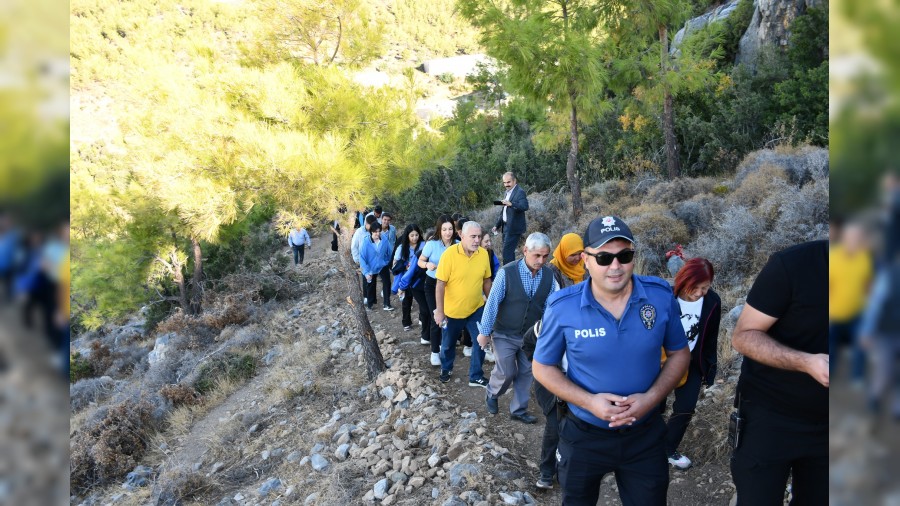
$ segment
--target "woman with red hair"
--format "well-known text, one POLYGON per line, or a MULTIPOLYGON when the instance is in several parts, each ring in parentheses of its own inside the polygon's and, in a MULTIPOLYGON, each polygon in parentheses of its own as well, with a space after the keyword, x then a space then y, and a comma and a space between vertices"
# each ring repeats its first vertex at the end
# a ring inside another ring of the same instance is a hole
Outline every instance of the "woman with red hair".
POLYGON ((691 353, 691 358, 686 381, 683 385, 675 389, 675 399, 672 406, 672 412, 667 422, 666 449, 669 463, 680 469, 686 469, 692 466, 691 460, 678 452, 678 447, 682 440, 695 409, 699 396, 701 385, 712 386, 715 380, 717 360, 717 345, 721 314, 721 298, 710 288, 714 277, 714 270, 712 264, 704 258, 692 258, 685 263, 675 276, 674 291, 681 310, 681 319, 691 353))

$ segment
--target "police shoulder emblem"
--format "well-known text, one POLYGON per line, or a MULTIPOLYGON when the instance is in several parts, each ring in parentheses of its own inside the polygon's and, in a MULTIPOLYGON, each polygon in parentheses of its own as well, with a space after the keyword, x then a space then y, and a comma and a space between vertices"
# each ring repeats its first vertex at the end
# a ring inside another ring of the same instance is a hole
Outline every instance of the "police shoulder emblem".
POLYGON ((642 321, 646 329, 651 330, 655 324, 656 316, 656 310, 654 306, 650 304, 644 304, 640 309, 639 313, 642 321))

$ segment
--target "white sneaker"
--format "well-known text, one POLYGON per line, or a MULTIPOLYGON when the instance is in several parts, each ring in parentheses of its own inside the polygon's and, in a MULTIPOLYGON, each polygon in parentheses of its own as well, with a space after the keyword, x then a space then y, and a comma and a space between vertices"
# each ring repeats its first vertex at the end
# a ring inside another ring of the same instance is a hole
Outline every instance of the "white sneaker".
POLYGON ((485 360, 489 362, 495 362, 495 358, 493 353, 489 350, 485 350, 485 360))
POLYGON ((668 457, 668 462, 675 467, 684 470, 690 468, 692 465, 692 461, 685 456, 677 452, 676 452, 668 457))
POLYGON ((439 353, 431 353, 430 361, 432 366, 440 366, 441 364, 440 360, 439 353))
POLYGON ((424 345, 428 345, 430 344, 430 340, 425 339, 421 338, 420 339, 420 344, 424 345))
POLYGON ((472 353, 472 347, 470 346, 466 346, 463 348, 463 352, 464 356, 469 357, 471 357, 472 353))

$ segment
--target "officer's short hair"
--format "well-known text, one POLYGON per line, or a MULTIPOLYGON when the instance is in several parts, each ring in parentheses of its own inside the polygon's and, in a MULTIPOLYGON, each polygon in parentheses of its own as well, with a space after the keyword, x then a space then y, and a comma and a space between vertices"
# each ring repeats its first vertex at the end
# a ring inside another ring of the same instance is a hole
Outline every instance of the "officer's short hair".
POLYGON ((552 249, 551 241, 548 236, 544 234, 539 232, 535 232, 528 236, 525 242, 525 247, 530 251, 545 248, 552 249))

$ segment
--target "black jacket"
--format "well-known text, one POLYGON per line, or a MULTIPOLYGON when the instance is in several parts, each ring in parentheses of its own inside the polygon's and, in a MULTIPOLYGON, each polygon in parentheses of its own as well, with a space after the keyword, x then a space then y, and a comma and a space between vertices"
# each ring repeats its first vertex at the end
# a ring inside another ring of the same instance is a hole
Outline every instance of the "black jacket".
POLYGON ((721 301, 719 295, 711 289, 705 295, 701 310, 700 319, 701 325, 697 343, 691 353, 692 364, 697 366, 701 372, 701 380, 708 386, 713 386, 717 370, 717 358, 718 338, 721 316, 721 301))

